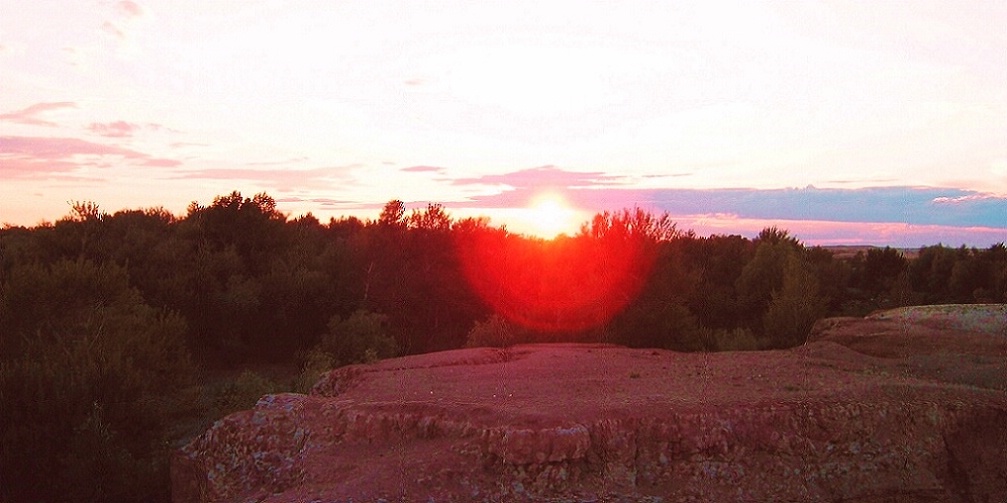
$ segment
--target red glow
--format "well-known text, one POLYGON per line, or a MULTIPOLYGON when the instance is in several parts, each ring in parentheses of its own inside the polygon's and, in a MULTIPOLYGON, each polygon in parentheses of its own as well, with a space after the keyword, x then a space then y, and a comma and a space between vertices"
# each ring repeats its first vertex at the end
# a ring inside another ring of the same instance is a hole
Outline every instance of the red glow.
POLYGON ((497 313, 510 321, 532 329, 557 332, 581 330, 603 325, 630 303, 640 291, 649 274, 653 260, 653 254, 643 241, 635 239, 599 239, 582 237, 545 240, 528 239, 489 230, 463 236, 458 243, 458 251, 465 276, 474 289, 497 313))

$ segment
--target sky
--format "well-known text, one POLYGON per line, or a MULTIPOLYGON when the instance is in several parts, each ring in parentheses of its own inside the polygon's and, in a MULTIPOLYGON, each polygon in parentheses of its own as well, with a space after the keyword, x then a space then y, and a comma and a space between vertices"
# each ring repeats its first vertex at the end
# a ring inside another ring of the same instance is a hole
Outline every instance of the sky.
POLYGON ((682 228, 707 234, 754 234, 774 224, 809 244, 950 245, 989 246, 1007 238, 1007 0, 829 1, 426 1, 412 0, 320 1, 296 0, 0 0, 0 224, 31 225, 68 215, 71 201, 93 201, 105 210, 162 207, 181 215, 191 200, 207 204, 218 194, 268 192, 291 217, 310 212, 322 219, 344 215, 375 218, 386 201, 400 199, 413 209, 440 202, 453 217, 484 215, 516 232, 543 233, 541 207, 550 207, 554 230, 572 233, 596 212, 637 207, 671 214, 682 228))

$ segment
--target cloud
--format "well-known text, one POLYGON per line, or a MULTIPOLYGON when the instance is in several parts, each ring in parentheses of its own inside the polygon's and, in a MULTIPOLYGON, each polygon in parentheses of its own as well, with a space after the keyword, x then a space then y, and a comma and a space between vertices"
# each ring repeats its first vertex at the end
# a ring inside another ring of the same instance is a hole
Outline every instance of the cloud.
POLYGON ((626 185, 623 178, 596 172, 572 172, 549 166, 501 174, 454 180, 454 184, 504 185, 510 187, 497 193, 472 196, 454 206, 470 208, 509 208, 525 206, 541 192, 547 191, 560 193, 571 205, 591 211, 616 210, 635 206, 682 216, 729 214, 743 219, 892 224, 924 226, 1007 228, 1007 196, 983 193, 966 189, 906 186, 820 189, 815 187, 771 189, 733 188, 710 189, 636 188, 626 185))
POLYGON ((175 167, 181 163, 176 160, 156 157, 134 150, 116 146, 91 142, 75 138, 44 137, 1 136, 0 141, 0 178, 34 178, 61 175, 65 178, 68 174, 85 167, 109 167, 109 158, 118 158, 124 162, 152 167, 175 167))
POLYGON ((43 102, 31 105, 26 108, 8 113, 0 114, 0 121, 6 121, 20 124, 56 127, 57 123, 39 117, 51 111, 69 108, 75 108, 78 106, 73 102, 43 102))
POLYGON ((302 163, 309 160, 309 157, 305 156, 300 156, 283 160, 269 161, 264 161, 250 162, 246 165, 253 166, 285 165, 302 163))
POLYGON ((86 129, 101 136, 112 138, 125 138, 134 136, 137 133, 144 130, 151 131, 160 131, 179 132, 160 124, 152 123, 140 124, 123 121, 120 121, 100 123, 92 123, 86 127, 86 129))
POLYGON ((608 186, 623 183, 624 177, 609 175, 602 172, 586 172, 570 171, 548 165, 535 168, 526 169, 497 175, 484 175, 479 177, 455 179, 452 183, 456 185, 506 185, 516 189, 543 188, 572 188, 596 186, 608 186))
POLYGON ((424 166, 414 166, 400 169, 401 172, 423 173, 427 172, 442 173, 446 170, 442 167, 428 166, 424 166))
POLYGON ((294 196, 276 199, 277 204, 310 203, 318 205, 324 209, 359 209, 363 207, 373 207, 380 208, 380 205, 367 204, 352 200, 344 200, 329 198, 305 198, 294 196))
POLYGON ((143 129, 140 125, 123 121, 116 121, 107 123, 93 123, 88 126, 87 129, 102 136, 118 138, 131 137, 138 130, 143 129))
POLYGON ((142 6, 130 0, 123 0, 115 3, 114 6, 115 13, 113 19, 108 19, 103 22, 101 26, 101 30, 117 39, 128 47, 131 32, 137 27, 137 21, 144 17, 145 11, 142 6))
POLYGON ((126 40, 126 34, 121 28, 111 21, 105 21, 102 25, 102 30, 107 33, 121 40, 126 40))
POLYGON ((136 18, 144 16, 144 10, 138 3, 128 0, 123 0, 116 3, 117 10, 124 16, 128 18, 136 18))
POLYGON ((808 220, 847 222, 899 222, 918 225, 974 226, 1007 227, 1007 198, 956 188, 904 187, 872 187, 853 189, 819 189, 814 187, 760 190, 756 189, 656 189, 641 195, 649 204, 674 214, 698 214, 722 212, 737 214, 747 218, 808 220), (956 200, 957 204, 948 204, 948 200, 956 200))
POLYGON ((260 169, 238 168, 218 168, 182 171, 177 174, 176 178, 187 179, 238 180, 252 181, 269 188, 284 191, 299 189, 330 189, 337 185, 345 186, 353 182, 348 171, 357 165, 305 169, 260 169))

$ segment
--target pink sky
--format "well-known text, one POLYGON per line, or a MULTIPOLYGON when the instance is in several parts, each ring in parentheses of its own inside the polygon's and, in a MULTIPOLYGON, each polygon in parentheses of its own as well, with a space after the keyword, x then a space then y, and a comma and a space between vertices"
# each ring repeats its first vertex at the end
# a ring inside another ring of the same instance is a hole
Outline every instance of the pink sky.
POLYGON ((550 0, 494 2, 348 2, 249 0, 241 2, 0 0, 0 222, 25 226, 66 215, 71 200, 93 200, 106 210, 161 206, 180 214, 191 200, 206 202, 233 190, 270 193, 292 217, 309 211, 322 218, 347 214, 373 218, 383 203, 396 197, 416 206, 438 201, 456 216, 484 214, 516 231, 539 232, 527 207, 550 193, 567 203, 570 232, 596 211, 636 206, 673 213, 681 226, 702 232, 753 234, 764 225, 780 225, 809 243, 958 244, 985 246, 1007 238, 1007 5, 983 0, 894 2, 686 1, 564 2, 550 0))

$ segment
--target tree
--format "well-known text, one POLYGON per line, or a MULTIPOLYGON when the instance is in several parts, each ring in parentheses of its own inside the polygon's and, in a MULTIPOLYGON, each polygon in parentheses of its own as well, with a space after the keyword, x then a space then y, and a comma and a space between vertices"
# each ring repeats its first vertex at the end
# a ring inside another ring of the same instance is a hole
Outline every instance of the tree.
POLYGON ((896 249, 887 246, 882 249, 872 248, 867 251, 864 261, 860 283, 863 288, 873 295, 877 295, 890 290, 899 276, 907 269, 909 261, 896 249))
POLYGON ((804 343, 815 321, 825 314, 828 300, 819 295, 819 283, 811 270, 796 253, 791 253, 786 258, 781 287, 771 293, 771 299, 763 320, 765 348, 784 348, 804 343))
POLYGON ((392 200, 385 204, 379 217, 378 223, 383 226, 394 227, 404 226, 405 205, 403 201, 395 199, 397 200, 392 200))
POLYGON ((185 323, 178 315, 150 308, 128 284, 127 272, 116 265, 64 260, 49 266, 30 264, 16 266, 0 285, 0 334, 4 335, 0 357, 0 429, 0 499, 12 501, 144 501, 168 499, 168 446, 170 422, 181 406, 180 393, 192 382, 193 368, 184 344, 185 323))
POLYGON ((786 236, 786 232, 773 228, 764 229, 757 240, 754 257, 744 267, 735 284, 738 297, 739 313, 742 324, 756 330, 769 305, 773 291, 778 291, 782 285, 785 267, 790 256, 802 251, 803 247, 793 239, 786 236))

